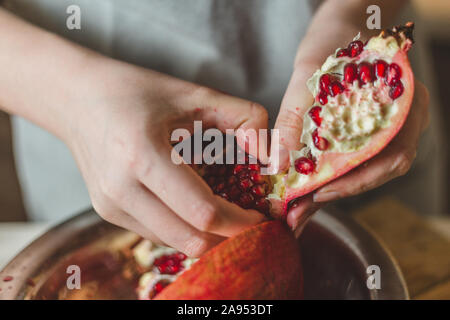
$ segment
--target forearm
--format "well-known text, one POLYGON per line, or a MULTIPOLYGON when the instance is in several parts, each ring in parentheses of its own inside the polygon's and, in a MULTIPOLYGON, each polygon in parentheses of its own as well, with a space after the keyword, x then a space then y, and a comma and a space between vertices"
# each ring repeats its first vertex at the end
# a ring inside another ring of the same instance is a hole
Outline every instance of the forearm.
POLYGON ((0 108, 9 113, 24 117, 58 136, 63 134, 61 128, 67 125, 71 118, 73 110, 68 110, 72 104, 66 102, 70 99, 74 99, 84 93, 80 91, 80 84, 84 79, 84 75, 92 65, 92 61, 96 59, 102 59, 100 55, 32 25, 16 17, 0 7, 0 27, 2 34, 0 41, 0 108))
POLYGON ((393 1, 377 0, 350 0, 346 1, 336 0, 325 0, 316 13, 305 37, 300 44, 295 61, 295 66, 299 66, 305 68, 305 65, 310 65, 312 69, 317 68, 336 48, 346 46, 353 37, 360 32, 363 39, 366 39, 380 31, 367 29, 366 22, 367 16, 366 11, 367 7, 374 4, 379 6, 381 10, 381 26, 385 27, 391 24, 394 18, 406 1, 404 0, 393 1))

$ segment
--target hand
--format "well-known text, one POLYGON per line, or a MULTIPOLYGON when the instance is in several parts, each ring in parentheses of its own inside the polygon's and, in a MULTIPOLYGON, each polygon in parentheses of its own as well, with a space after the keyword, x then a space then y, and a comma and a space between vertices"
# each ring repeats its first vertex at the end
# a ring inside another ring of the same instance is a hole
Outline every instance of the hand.
POLYGON ((144 237, 173 247, 191 256, 198 256, 227 237, 261 221, 265 218, 255 211, 247 211, 213 194, 207 184, 187 165, 175 165, 171 159, 170 133, 177 128, 192 129, 194 120, 203 120, 203 127, 215 127, 221 130, 230 129, 254 129, 267 128, 268 116, 265 109, 259 105, 162 74, 117 62, 110 62, 105 66, 95 66, 97 76, 83 80, 85 85, 79 92, 80 99, 68 103, 67 110, 75 110, 70 116, 73 122, 64 130, 63 138, 72 151, 88 187, 94 208, 105 220, 136 232, 144 237))
MULTIPOLYGON (((297 200, 296 204, 288 213, 287 222, 295 230, 297 235, 301 232, 304 222, 316 211, 327 202, 341 198, 359 194, 381 185, 396 177, 405 174, 409 169, 415 157, 418 142, 420 135, 426 127, 429 121, 428 106, 428 92, 424 85, 416 80, 414 98, 409 115, 404 125, 398 134, 382 152, 345 175, 323 186, 314 192, 297 200)), ((280 112, 277 119, 275 127, 280 130, 280 170, 286 169, 289 164, 289 157, 288 150, 298 149, 301 147, 300 138, 302 130, 304 112, 313 104, 313 98, 306 86, 306 81, 318 66, 306 64, 298 64, 294 72, 282 102, 280 112)))

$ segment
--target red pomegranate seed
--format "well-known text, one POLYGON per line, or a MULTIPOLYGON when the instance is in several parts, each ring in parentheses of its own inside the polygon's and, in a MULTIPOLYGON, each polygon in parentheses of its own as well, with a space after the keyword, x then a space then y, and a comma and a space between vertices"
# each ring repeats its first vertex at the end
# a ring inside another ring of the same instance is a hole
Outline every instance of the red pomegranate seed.
POLYGON ((359 55, 363 50, 364 45, 362 41, 356 40, 357 41, 352 41, 348 46, 347 50, 350 57, 355 57, 359 55))
POLYGON ((320 127, 322 120, 321 116, 320 118, 320 113, 322 109, 320 106, 314 106, 314 107, 310 109, 309 113, 308 113, 309 115, 316 125, 320 127))
POLYGON ((372 69, 373 69, 371 64, 366 62, 363 62, 359 64, 358 69, 358 74, 360 82, 362 85, 373 81, 373 73, 372 69))
POLYGON ((156 266, 161 274, 170 274, 172 275, 177 273, 183 269, 181 262, 186 259, 186 255, 179 255, 179 253, 174 253, 176 254, 167 255, 157 258, 154 263, 154 266, 156 266))
POLYGON ((225 188, 225 184, 226 183, 222 182, 217 184, 213 187, 213 191, 216 193, 218 193, 222 192, 225 188))
POLYGON ((357 68, 355 64, 353 63, 348 63, 344 68, 344 81, 348 83, 353 83, 353 81, 357 79, 357 68))
POLYGON ((169 283, 169 282, 165 280, 161 280, 155 284, 152 289, 153 295, 153 297, 161 292, 169 283))
POLYGON ((240 197, 241 192, 237 186, 232 186, 228 192, 227 192, 230 199, 234 200, 238 199, 239 195, 240 197))
POLYGON ((389 94, 390 97, 394 100, 401 96, 404 90, 404 89, 403 85, 401 81, 399 81, 395 83, 394 84, 391 88, 389 94))
POLYGON ((305 175, 309 174, 313 172, 315 168, 315 163, 310 159, 306 157, 303 157, 299 158, 294 162, 295 170, 300 173, 305 175))
POLYGON ((240 184, 240 187, 242 191, 246 191, 250 189, 253 185, 252 181, 250 179, 246 178, 246 179, 241 180, 239 186, 240 184))
POLYGON ((388 64, 383 60, 378 60, 376 61, 375 62, 375 72, 378 79, 380 79, 384 78, 386 73, 386 69, 388 68, 388 64))
POLYGON ((263 198, 260 198, 262 199, 258 199, 255 203, 255 206, 258 211, 265 213, 269 213, 270 209, 270 202, 267 200, 263 198))
POLYGON ((333 97, 343 92, 344 92, 344 88, 340 82, 336 81, 334 81, 330 86, 331 96, 333 96, 333 97))
POLYGON ((264 179, 258 171, 251 171, 249 174, 249 176, 250 180, 257 184, 264 182, 264 179))
POLYGON ((391 63, 388 68, 387 71, 386 76, 386 80, 387 84, 391 86, 400 80, 401 76, 401 70, 399 66, 395 63, 391 63))
POLYGON ((348 50, 344 48, 345 49, 339 49, 336 54, 336 57, 342 57, 349 56, 349 54, 348 50))
POLYGON ((260 197, 264 197, 266 193, 266 186, 264 184, 260 184, 260 185, 253 186, 253 189, 252 187, 251 191, 255 196, 260 197))
POLYGON ((240 206, 244 208, 245 209, 251 208, 254 203, 254 198, 251 194, 247 193, 243 193, 240 197, 238 202, 240 206))
POLYGON ((236 164, 238 165, 235 165, 233 172, 234 175, 236 175, 241 172, 241 171, 245 169, 245 166, 240 164, 236 164))
POLYGON ((329 145, 329 143, 327 139, 319 136, 317 128, 312 134, 313 142, 316 148, 322 151, 328 149, 329 145))
POLYGON ((329 87, 331 83, 331 76, 328 74, 324 74, 320 77, 319 82, 319 87, 321 91, 325 91, 328 94, 330 94, 330 90, 329 87))
POLYGON ((248 170, 258 171, 259 173, 260 169, 260 165, 258 164, 249 164, 248 166, 248 170))
POLYGON ((328 102, 327 93, 328 92, 324 92, 326 91, 321 90, 318 96, 318 101, 319 99, 320 104, 324 105, 325 104, 328 102))
POLYGON ((231 186, 237 183, 238 180, 236 176, 230 176, 227 181, 227 185, 230 186, 231 186))

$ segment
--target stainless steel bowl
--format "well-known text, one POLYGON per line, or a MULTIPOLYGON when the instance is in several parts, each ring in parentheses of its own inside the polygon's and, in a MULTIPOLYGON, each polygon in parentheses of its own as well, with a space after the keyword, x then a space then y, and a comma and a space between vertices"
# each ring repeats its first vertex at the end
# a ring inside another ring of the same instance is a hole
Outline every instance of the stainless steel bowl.
MULTIPOLYGON (((302 249, 305 284, 305 299, 408 299, 408 293, 402 274, 390 253, 367 231, 346 215, 319 211, 311 220, 305 229, 300 241, 302 249), (381 289, 367 289, 367 267, 371 265, 378 265, 381 271, 381 289)), ((68 265, 96 260, 87 258, 106 251, 112 255, 101 258, 108 261, 101 265, 89 265, 90 270, 97 270, 103 282, 114 283, 114 289, 108 288, 108 295, 93 296, 89 298, 135 298, 128 284, 120 284, 114 273, 114 252, 136 240, 135 235, 103 221, 92 210, 83 213, 53 228, 32 243, 12 260, 0 274, 0 299, 26 299, 57 298, 56 294, 69 275, 65 272, 68 265), (13 277, 8 283, 1 280, 6 277, 13 277)))

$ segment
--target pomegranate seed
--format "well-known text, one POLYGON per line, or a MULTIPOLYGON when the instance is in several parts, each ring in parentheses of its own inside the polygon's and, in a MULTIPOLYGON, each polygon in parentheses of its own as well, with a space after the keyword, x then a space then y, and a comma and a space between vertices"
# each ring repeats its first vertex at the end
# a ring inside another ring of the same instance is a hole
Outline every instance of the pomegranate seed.
POLYGON ((329 143, 327 139, 319 136, 317 128, 312 134, 313 142, 316 148, 322 151, 328 149, 329 145, 329 143))
POLYGON ((223 192, 218 195, 228 201, 232 200, 231 199, 227 192, 223 192))
POLYGON ((329 87, 331 83, 331 78, 329 74, 324 74, 320 77, 319 84, 319 89, 320 87, 321 91, 325 91, 328 94, 330 94, 329 87))
POLYGON ((353 83, 353 81, 357 79, 357 68, 355 64, 353 63, 348 63, 344 68, 344 81, 348 83, 353 83))
POLYGON ((236 164, 238 165, 235 165, 233 172, 234 175, 236 175, 240 172, 245 169, 245 166, 240 164, 236 164))
POLYGON ((247 193, 243 193, 240 197, 238 202, 240 206, 244 208, 245 209, 251 208, 254 202, 254 198, 251 194, 247 193))
POLYGON ((264 182, 264 179, 258 171, 251 171, 249 174, 249 176, 250 180, 257 184, 264 182))
POLYGON ((246 191, 250 189, 253 185, 252 181, 251 180, 247 178, 248 179, 244 179, 240 181, 240 184, 239 184, 242 191, 246 191))
POLYGON ((306 157, 303 157, 299 158, 294 162, 295 170, 300 173, 305 175, 309 174, 313 172, 315 168, 315 163, 310 159, 306 157))
POLYGON ((262 184, 261 185, 257 185, 252 188, 251 191, 254 195, 260 197, 264 197, 266 193, 266 185, 262 184))
POLYGON ((347 50, 350 57, 353 57, 351 58, 358 56, 363 50, 364 45, 362 41, 356 40, 357 41, 352 41, 348 46, 347 50))
POLYGON ((401 70, 399 66, 395 63, 391 63, 388 68, 386 75, 386 80, 387 84, 391 86, 400 80, 401 76, 401 70))
POLYGON ((230 176, 227 181, 227 185, 230 186, 231 186, 237 183, 238 180, 236 176, 230 176))
POLYGON ((228 195, 230 199, 234 200, 238 199, 238 198, 241 193, 241 192, 237 186, 232 186, 228 192, 228 195))
POLYGON ((318 101, 319 99, 320 104, 324 105, 325 104, 328 102, 327 93, 325 91, 321 90, 318 96, 318 101))
POLYGON ((222 192, 225 188, 225 183, 221 182, 221 183, 216 184, 213 189, 215 190, 212 190, 216 193, 218 193, 222 192))
POLYGON ((260 169, 260 165, 258 164, 249 164, 248 166, 248 170, 258 171, 259 173, 260 169))
POLYGON ((267 200, 263 198, 260 198, 262 199, 258 199, 255 203, 255 206, 257 210, 263 213, 269 213, 270 209, 270 202, 267 200))
POLYGON ((358 69, 358 74, 360 82, 362 85, 373 81, 373 73, 372 69, 373 69, 371 64, 366 62, 363 62, 359 64, 358 69))
POLYGON ((393 100, 394 100, 401 96, 404 90, 404 88, 401 81, 399 81, 393 85, 390 90, 389 95, 393 100))
POLYGON ((333 97, 343 92, 344 92, 344 88, 340 82, 336 81, 334 81, 330 86, 331 96, 333 96, 333 97))
POLYGON ((348 50, 346 49, 339 49, 336 54, 336 57, 342 57, 349 56, 348 50))
POLYGON ((388 64, 383 60, 378 60, 376 61, 375 62, 375 70, 376 76, 380 79, 384 78, 386 73, 386 69, 388 68, 388 64))
POLYGON ((320 118, 320 113, 322 109, 320 106, 314 106, 314 107, 310 109, 309 113, 308 113, 309 115, 316 125, 320 127, 322 120, 321 116, 320 118))
POLYGON ((153 295, 153 297, 161 292, 169 283, 169 282, 165 280, 161 280, 155 284, 152 289, 153 295))

